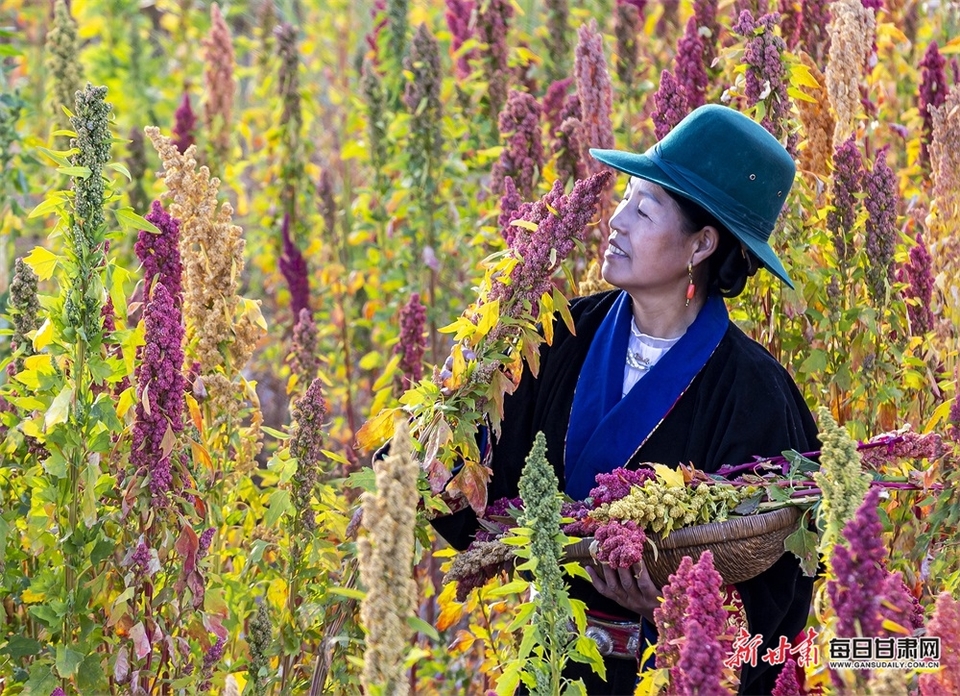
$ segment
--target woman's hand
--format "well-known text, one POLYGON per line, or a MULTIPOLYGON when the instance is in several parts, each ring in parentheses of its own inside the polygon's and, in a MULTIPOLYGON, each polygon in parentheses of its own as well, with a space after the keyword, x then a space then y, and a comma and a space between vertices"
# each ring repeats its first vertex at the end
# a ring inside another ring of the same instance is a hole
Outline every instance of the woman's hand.
POLYGON ((586 570, 595 588, 604 596, 618 603, 623 607, 640 615, 653 623, 653 611, 659 604, 660 591, 654 584, 649 573, 641 562, 627 568, 614 568, 605 563, 601 563, 597 566, 587 565, 586 570))

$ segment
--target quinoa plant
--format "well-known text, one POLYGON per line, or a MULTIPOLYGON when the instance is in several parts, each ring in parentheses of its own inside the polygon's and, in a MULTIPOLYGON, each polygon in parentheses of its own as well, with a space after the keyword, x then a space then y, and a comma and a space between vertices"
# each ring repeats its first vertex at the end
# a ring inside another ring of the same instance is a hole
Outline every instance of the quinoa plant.
POLYGON ((521 474, 519 489, 524 511, 518 521, 520 525, 506 540, 518 558, 525 560, 516 569, 530 571, 533 582, 518 580, 492 593, 498 595, 530 589, 530 598, 522 614, 530 620, 521 630, 523 637, 517 657, 506 665, 498 684, 498 692, 512 692, 521 679, 532 695, 547 696, 562 693, 586 693, 581 680, 572 682, 562 677, 563 668, 571 660, 590 664, 602 677, 604 670, 603 663, 594 641, 585 635, 586 609, 582 601, 571 599, 564 578, 565 573, 587 578, 585 571, 576 563, 562 564, 562 553, 568 539, 561 530, 561 509, 562 499, 553 467, 546 458, 546 442, 542 433, 538 433, 521 474), (570 630, 571 623, 577 627, 576 634, 570 630))

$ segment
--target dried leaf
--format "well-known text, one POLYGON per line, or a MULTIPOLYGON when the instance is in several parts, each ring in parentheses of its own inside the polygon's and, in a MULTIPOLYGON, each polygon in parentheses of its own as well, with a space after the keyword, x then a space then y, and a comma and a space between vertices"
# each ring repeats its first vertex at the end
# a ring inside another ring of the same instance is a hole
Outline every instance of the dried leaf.
POLYGON ((487 467, 477 463, 467 461, 460 471, 451 481, 448 486, 448 490, 459 490, 464 496, 470 505, 477 514, 482 514, 487 505, 487 484, 492 475, 492 471, 487 467))
POLYGON ((141 660, 151 653, 151 646, 143 622, 139 622, 130 628, 129 635, 133 643, 136 656, 141 660))

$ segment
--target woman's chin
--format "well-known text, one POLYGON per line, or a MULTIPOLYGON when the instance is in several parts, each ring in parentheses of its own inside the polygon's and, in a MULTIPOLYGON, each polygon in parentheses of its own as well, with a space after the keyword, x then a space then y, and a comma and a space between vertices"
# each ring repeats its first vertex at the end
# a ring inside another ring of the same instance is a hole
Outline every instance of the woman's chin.
POLYGON ((609 257, 605 257, 601 267, 601 276, 605 282, 616 287, 622 287, 618 281, 620 274, 617 273, 616 265, 616 261, 612 261, 609 257))

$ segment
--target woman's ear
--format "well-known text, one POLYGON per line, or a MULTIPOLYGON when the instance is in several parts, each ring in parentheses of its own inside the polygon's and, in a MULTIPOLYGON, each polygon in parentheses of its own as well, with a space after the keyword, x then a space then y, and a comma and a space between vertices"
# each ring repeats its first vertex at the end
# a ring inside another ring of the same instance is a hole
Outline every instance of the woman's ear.
POLYGON ((711 256, 717 250, 719 242, 719 232, 713 225, 706 225, 695 235, 696 239, 694 247, 693 264, 697 265, 711 256))

